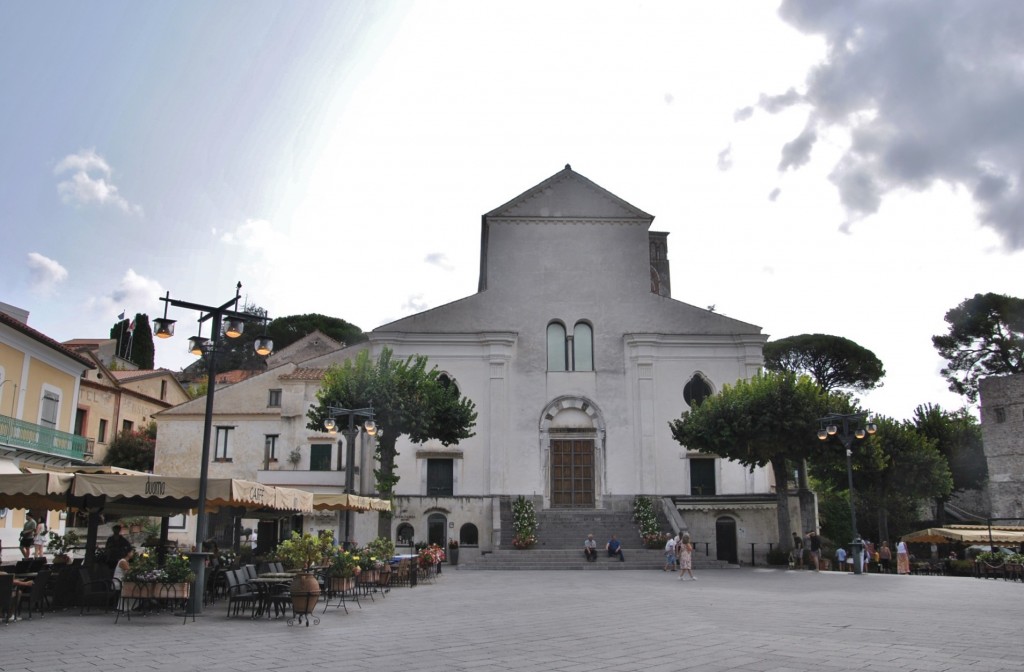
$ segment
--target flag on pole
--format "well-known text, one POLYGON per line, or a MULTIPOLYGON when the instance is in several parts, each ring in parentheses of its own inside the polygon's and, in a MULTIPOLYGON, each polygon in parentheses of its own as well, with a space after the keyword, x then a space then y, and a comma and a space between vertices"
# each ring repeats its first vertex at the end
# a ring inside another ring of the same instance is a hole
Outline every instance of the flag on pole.
POLYGON ((134 319, 133 318, 128 327, 128 333, 133 334, 136 324, 134 319))
POLYGON ((118 320, 124 320, 125 316, 125 311, 122 311, 118 316, 118 320))

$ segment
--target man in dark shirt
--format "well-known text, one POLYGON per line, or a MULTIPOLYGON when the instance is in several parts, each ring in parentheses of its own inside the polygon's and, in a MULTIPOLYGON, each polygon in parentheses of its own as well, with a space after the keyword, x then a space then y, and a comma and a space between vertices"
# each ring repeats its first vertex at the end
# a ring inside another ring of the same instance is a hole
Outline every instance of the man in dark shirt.
POLYGON ((810 549, 811 561, 815 572, 819 571, 821 555, 821 540, 816 531, 812 530, 809 534, 810 544, 810 549))
POLYGON ((121 535, 121 525, 115 524, 112 528, 113 534, 107 539, 106 546, 106 559, 109 566, 115 567, 120 559, 124 558, 131 547, 130 541, 121 535))
POLYGON ((606 550, 609 558, 610 557, 618 556, 620 561, 624 561, 623 551, 621 549, 621 544, 614 533, 606 545, 606 550))

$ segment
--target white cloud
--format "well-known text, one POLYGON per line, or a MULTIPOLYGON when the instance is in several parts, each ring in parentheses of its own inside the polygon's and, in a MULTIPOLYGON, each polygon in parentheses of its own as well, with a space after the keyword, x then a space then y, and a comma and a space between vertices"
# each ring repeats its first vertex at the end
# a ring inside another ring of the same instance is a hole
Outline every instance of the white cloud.
POLYGON ((58 262, 35 252, 29 252, 28 257, 28 265, 31 278, 31 287, 34 292, 44 295, 54 294, 57 286, 68 278, 68 271, 58 262))
POLYGON ((132 317, 137 313, 145 313, 153 317, 160 316, 152 314, 153 306, 158 305, 158 297, 164 294, 164 290, 158 281, 146 277, 139 274, 133 269, 129 268, 115 289, 105 295, 91 299, 89 303, 89 307, 99 313, 110 316, 111 321, 124 310, 128 317, 132 317))
POLYGON ((424 260, 427 263, 438 267, 444 270, 449 271, 454 270, 454 266, 444 253, 435 252, 427 254, 424 260))
POLYGON ((731 154, 732 148, 731 144, 719 152, 717 162, 717 166, 720 171, 727 171, 732 168, 733 162, 731 154))
POLYGON ((402 306, 402 309, 411 313, 423 312, 429 308, 429 304, 424 299, 423 294, 408 295, 405 302, 402 306))
POLYGON ((75 205, 88 205, 97 204, 101 206, 111 205, 129 214, 142 216, 143 212, 141 207, 128 201, 118 193, 118 188, 110 180, 112 171, 108 163, 91 148, 65 157, 56 165, 54 175, 63 175, 70 172, 70 176, 58 183, 57 190, 63 202, 75 205))

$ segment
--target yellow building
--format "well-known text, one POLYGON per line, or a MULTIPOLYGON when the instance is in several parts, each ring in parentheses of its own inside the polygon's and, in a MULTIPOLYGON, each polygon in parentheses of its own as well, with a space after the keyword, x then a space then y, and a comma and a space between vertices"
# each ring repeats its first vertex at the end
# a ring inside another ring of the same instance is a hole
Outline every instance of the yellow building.
MULTIPOLYGON (((17 473, 22 461, 45 464, 80 464, 87 461, 88 443, 85 436, 75 435, 79 417, 79 400, 83 375, 96 367, 91 360, 29 326, 27 311, 0 303, 0 472, 17 473)), ((19 532, 25 518, 25 512, 0 510, 0 540, 3 544, 5 559, 15 558, 19 532)), ((56 513, 47 520, 51 529, 58 529, 56 513)))

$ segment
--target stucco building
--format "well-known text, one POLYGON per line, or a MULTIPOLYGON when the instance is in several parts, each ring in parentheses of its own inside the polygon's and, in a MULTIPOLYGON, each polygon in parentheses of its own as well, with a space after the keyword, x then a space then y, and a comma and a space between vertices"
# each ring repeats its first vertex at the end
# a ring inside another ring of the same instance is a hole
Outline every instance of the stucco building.
MULTIPOLYGON (((688 527, 709 540, 724 519, 731 521, 731 546, 778 541, 771 469, 749 469, 730 461, 690 451, 673 441, 668 424, 700 399, 760 370, 765 335, 754 325, 672 299, 667 234, 649 230, 654 218, 568 167, 482 217, 479 283, 476 294, 382 326, 369 333, 369 342, 286 365, 217 393, 217 425, 237 434, 234 444, 250 470, 265 462, 265 441, 277 432, 277 456, 298 448, 300 472, 314 459, 334 470, 343 469, 341 444, 334 437, 305 430, 305 410, 312 402, 323 370, 367 347, 375 357, 386 346, 399 358, 421 353, 475 403, 479 414, 474 436, 454 446, 414 445, 400 438, 393 535, 442 541, 451 536, 485 551, 500 545, 502 523, 501 502, 522 494, 533 499, 537 508, 629 511, 635 495, 678 496, 677 509, 688 527), (270 410, 275 389, 280 409, 270 410)), ((179 447, 196 427, 165 431, 164 424, 187 412, 188 404, 159 415, 158 471, 165 472, 164 440, 179 447)), ((373 486, 369 468, 357 479, 364 494, 373 486)), ((361 443, 356 464, 368 464, 372 451, 361 443)))

